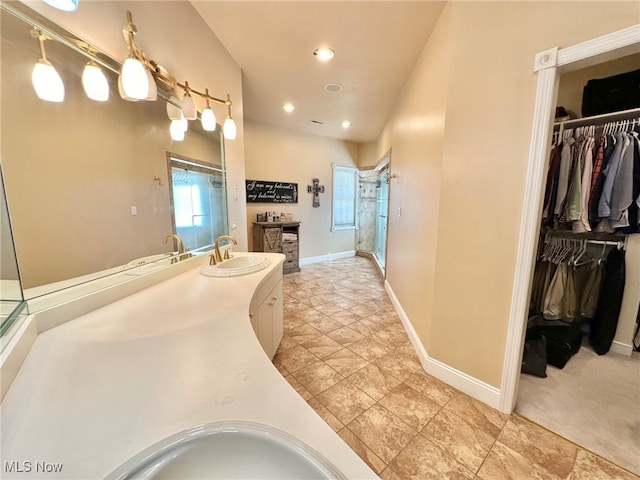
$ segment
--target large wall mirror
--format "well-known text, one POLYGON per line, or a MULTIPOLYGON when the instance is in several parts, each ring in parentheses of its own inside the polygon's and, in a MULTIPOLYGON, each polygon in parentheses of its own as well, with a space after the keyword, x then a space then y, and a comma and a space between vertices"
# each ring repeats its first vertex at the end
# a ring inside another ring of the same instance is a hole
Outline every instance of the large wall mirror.
MULTIPOLYGON (((171 140, 165 101, 160 94, 156 102, 130 102, 122 100, 118 93, 117 74, 104 67, 110 90, 109 101, 99 102, 89 99, 83 89, 81 76, 89 57, 81 50, 73 47, 82 41, 20 4, 18 13, 12 1, 1 8, 1 160, 9 214, 13 231, 17 262, 25 298, 29 299, 104 275, 119 274, 137 259, 174 254, 178 246, 173 239, 163 243, 167 235, 178 234, 176 223, 185 231, 185 213, 175 204, 170 164, 172 158, 187 159, 211 172, 211 181, 198 180, 199 192, 208 185, 215 190, 208 197, 209 235, 186 235, 184 248, 194 251, 206 249, 212 238, 227 232, 227 221, 224 146, 220 127, 214 132, 205 132, 197 121, 191 121, 183 142, 171 140), (69 45, 54 38, 45 42, 47 59, 55 66, 65 85, 65 101, 58 103, 43 101, 36 96, 31 80, 32 69, 41 56, 38 41, 32 34, 34 22, 69 40, 69 45)), ((92 51, 94 57, 117 72, 119 63, 98 51, 92 51)), ((194 227, 202 227, 203 210, 192 211, 194 227)), ((184 181, 180 184, 182 205, 189 204, 184 181)), ((185 181, 197 177, 186 172, 185 181)))

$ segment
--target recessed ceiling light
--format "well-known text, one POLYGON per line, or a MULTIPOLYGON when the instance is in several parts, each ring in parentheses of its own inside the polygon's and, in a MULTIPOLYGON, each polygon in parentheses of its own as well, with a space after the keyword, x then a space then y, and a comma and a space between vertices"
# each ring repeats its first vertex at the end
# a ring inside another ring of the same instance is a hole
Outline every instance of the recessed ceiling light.
POLYGON ((341 125, 344 129, 350 128, 352 126, 351 122, 345 120, 345 121, 342 122, 341 125))
POLYGON ((334 50, 330 48, 324 47, 313 50, 313 54, 320 60, 323 61, 327 61, 333 58, 335 54, 334 50))
POLYGON ((340 84, 336 83, 330 83, 324 86, 325 91, 332 93, 336 93, 342 91, 344 87, 340 84))
POLYGON ((290 103, 286 103, 282 105, 283 110, 284 110, 288 113, 290 113, 294 111, 295 110, 295 106, 290 103))

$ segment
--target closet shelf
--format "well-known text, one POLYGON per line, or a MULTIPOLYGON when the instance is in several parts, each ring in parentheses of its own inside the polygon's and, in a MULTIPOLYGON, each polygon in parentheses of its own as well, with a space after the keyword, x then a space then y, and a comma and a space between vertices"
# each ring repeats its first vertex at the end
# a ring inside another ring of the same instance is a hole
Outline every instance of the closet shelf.
POLYGON ((542 233, 554 237, 570 239, 577 239, 596 240, 603 241, 624 242, 626 238, 626 235, 622 233, 607 233, 591 232, 575 233, 569 230, 556 230, 548 228, 542 230, 542 233))
POLYGON ((565 126, 575 127, 593 124, 596 123, 605 123, 611 121, 627 120, 640 117, 640 108, 633 109, 598 115, 556 122, 555 121, 554 126, 565 126))

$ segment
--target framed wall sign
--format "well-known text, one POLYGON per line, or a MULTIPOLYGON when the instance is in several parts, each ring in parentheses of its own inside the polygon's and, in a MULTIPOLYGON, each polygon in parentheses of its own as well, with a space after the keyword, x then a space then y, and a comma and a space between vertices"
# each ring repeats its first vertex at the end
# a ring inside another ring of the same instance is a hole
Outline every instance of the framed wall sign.
POLYGON ((246 199, 247 203, 298 203, 298 183, 262 181, 258 180, 246 180, 246 199))

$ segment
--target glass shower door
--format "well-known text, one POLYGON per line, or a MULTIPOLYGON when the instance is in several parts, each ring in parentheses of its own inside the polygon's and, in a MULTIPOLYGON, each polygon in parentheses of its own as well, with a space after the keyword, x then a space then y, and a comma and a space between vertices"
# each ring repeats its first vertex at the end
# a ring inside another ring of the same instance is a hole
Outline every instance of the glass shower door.
POLYGON ((181 163, 174 158, 171 167, 171 178, 175 232, 183 241, 186 249, 191 250, 213 244, 218 236, 227 233, 226 204, 226 190, 223 172, 214 168, 207 168, 181 163))
POLYGON ((387 235, 388 211, 389 185, 389 172, 387 167, 378 176, 378 184, 376 202, 376 223, 375 246, 374 254, 382 268, 385 269, 386 259, 387 235))

